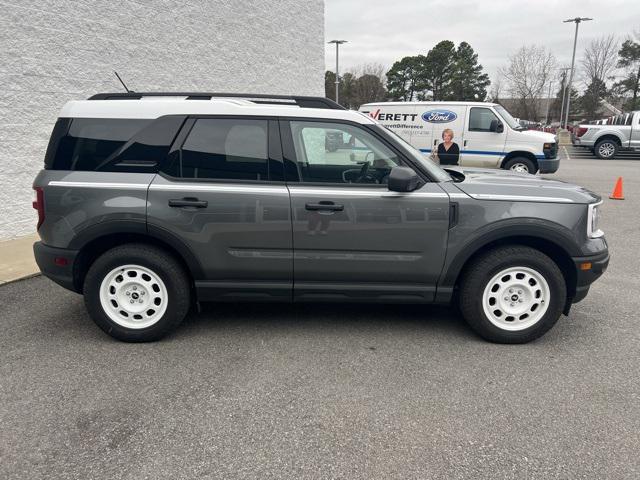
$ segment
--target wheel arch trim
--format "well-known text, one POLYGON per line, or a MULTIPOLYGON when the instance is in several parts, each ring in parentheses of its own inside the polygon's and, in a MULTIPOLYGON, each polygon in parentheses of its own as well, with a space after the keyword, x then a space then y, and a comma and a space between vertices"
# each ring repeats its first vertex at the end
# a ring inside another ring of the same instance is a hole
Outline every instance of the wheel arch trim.
POLYGON ((171 253, 177 255, 187 268, 192 279, 196 280, 204 278, 204 271, 200 262, 187 245, 173 234, 165 229, 154 225, 148 225, 142 221, 134 221, 130 220, 113 220, 99 223, 86 228, 76 235, 69 244, 68 248, 79 252, 78 261, 74 262, 74 284, 77 291, 82 291, 81 279, 86 272, 87 265, 83 261, 85 249, 91 245, 95 245, 110 238, 122 236, 132 242, 149 242, 165 248, 171 253))
POLYGON ((460 275, 469 260, 489 247, 507 244, 521 244, 540 243, 558 248, 558 254, 569 259, 574 256, 581 256, 582 252, 569 231, 565 231, 551 222, 545 220, 529 218, 525 225, 520 218, 517 224, 508 220, 503 221, 501 225, 491 224, 483 227, 482 231, 465 242, 451 261, 446 262, 438 286, 438 292, 442 291, 443 294, 452 293, 460 275))

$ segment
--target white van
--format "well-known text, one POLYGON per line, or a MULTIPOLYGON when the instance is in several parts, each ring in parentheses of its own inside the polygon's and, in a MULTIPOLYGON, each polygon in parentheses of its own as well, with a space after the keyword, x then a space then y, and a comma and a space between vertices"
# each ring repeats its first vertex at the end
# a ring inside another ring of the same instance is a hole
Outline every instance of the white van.
POLYGON ((460 151, 459 166, 509 169, 514 171, 532 173, 552 173, 558 170, 560 161, 557 157, 557 138, 552 134, 538 131, 526 130, 499 104, 480 102, 426 102, 389 102, 365 104, 360 107, 361 112, 369 115, 396 133, 420 151, 428 155, 437 148, 442 139, 442 131, 448 128, 454 131, 453 141, 457 143, 460 151))

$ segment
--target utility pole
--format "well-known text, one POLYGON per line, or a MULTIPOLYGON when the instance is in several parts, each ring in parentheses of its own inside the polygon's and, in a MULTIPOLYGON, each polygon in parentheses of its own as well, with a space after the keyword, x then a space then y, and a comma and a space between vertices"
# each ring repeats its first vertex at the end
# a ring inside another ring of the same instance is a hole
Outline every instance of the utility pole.
POLYGON ((550 80, 547 102, 546 117, 545 123, 548 127, 549 123, 549 116, 551 100, 551 91, 553 84, 553 80, 550 80))
POLYGON ((576 17, 576 18, 564 20, 563 23, 575 23, 575 31, 572 57, 570 77, 567 89, 568 88, 567 104, 565 114, 565 128, 567 127, 570 108, 571 90, 574 72, 575 55, 576 49, 577 40, 579 24, 584 21, 589 21, 593 20, 592 18, 582 17, 576 17))
POLYGON ((559 69, 562 71, 562 80, 561 85, 562 91, 561 110, 559 119, 560 127, 561 128, 562 128, 564 111, 566 90, 567 80, 567 70, 570 70, 570 67, 567 67, 559 69))
POLYGON ((336 103, 339 103, 339 82, 340 84, 339 77, 339 45, 348 42, 345 40, 333 40, 328 42, 329 44, 335 43, 336 47, 336 58, 335 81, 335 99, 336 103))

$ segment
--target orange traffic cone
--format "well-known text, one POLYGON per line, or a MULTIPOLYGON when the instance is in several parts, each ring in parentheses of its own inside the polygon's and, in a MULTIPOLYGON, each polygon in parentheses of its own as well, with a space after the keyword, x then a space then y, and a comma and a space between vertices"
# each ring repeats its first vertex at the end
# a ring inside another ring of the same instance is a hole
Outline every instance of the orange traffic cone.
POLYGON ((618 177, 613 191, 609 198, 611 199, 620 200, 624 200, 623 191, 623 181, 622 177, 618 177))

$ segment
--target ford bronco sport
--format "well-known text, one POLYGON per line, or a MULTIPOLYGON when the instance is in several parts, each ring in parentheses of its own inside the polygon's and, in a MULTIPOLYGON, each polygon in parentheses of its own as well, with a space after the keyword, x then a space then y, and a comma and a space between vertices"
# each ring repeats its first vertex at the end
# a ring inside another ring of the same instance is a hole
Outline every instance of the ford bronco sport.
POLYGON ((600 198, 584 188, 527 174, 459 167, 442 169, 371 117, 344 109, 328 99, 312 97, 190 93, 98 94, 87 100, 66 103, 55 125, 45 157, 45 166, 33 182, 40 240, 33 248, 42 273, 69 290, 83 294, 90 317, 107 333, 125 342, 157 340, 179 324, 196 301, 342 301, 458 304, 468 324, 487 341, 521 344, 545 334, 572 305, 585 297, 591 283, 605 271, 609 258, 606 240, 597 225, 600 198))

